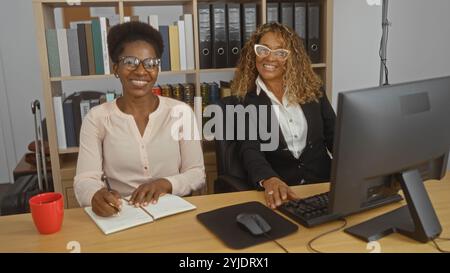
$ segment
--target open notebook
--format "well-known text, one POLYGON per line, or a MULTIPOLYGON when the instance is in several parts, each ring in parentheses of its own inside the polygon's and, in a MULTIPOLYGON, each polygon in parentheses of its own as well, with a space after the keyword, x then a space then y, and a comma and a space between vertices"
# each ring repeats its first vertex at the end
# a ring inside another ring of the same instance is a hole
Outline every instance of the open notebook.
POLYGON ((128 204, 125 200, 122 203, 122 208, 119 216, 105 217, 98 216, 92 211, 92 207, 85 207, 84 209, 86 212, 103 232, 107 235, 116 232, 140 225, 152 222, 158 219, 175 214, 195 209, 195 206, 177 195, 166 194, 159 198, 157 204, 150 204, 145 207, 141 207, 137 208, 128 204))

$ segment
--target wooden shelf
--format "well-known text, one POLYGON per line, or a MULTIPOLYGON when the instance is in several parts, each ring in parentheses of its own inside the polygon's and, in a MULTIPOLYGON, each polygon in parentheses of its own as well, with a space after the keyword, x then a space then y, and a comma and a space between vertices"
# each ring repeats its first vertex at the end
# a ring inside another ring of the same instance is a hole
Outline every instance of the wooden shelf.
POLYGON ((59 149, 59 154, 67 154, 78 153, 79 149, 79 147, 70 147, 66 149, 59 149))
POLYGON ((315 64, 310 65, 314 68, 326 68, 326 66, 327 68, 326 63, 319 63, 315 64))
MULTIPOLYGON (((53 181, 55 190, 65 195, 68 185, 73 182, 79 149, 78 147, 72 147, 65 149, 59 149, 57 141, 55 116, 53 106, 53 95, 62 89, 63 82, 74 81, 109 81, 118 81, 112 74, 106 75, 90 75, 78 76, 50 77, 49 72, 45 30, 55 28, 55 8, 81 8, 87 10, 91 7, 115 7, 122 23, 124 16, 128 16, 132 7, 155 6, 171 6, 170 9, 177 5, 182 7, 179 15, 191 12, 193 21, 195 60, 196 69, 185 71, 159 71, 161 77, 184 76, 185 81, 196 84, 196 96, 200 95, 200 87, 203 78, 215 76, 215 81, 219 81, 221 77, 213 73, 224 73, 224 79, 227 73, 233 73, 237 70, 233 68, 207 69, 200 69, 198 34, 198 15, 197 8, 199 3, 213 3, 213 0, 78 0, 32 0, 38 49, 40 56, 40 69, 42 74, 43 90, 43 98, 45 106, 45 115, 47 119, 47 130, 49 142, 53 181)), ((331 71, 332 65, 332 58, 333 0, 320 0, 323 8, 321 23, 321 41, 323 57, 322 63, 311 64, 315 71, 324 81, 327 92, 331 92, 332 75, 331 71)), ((215 160, 212 154, 214 150, 214 141, 201 140, 205 153, 206 162, 209 167, 208 183, 214 180, 214 176, 215 160)), ((251 2, 258 4, 258 23, 266 23, 266 4, 270 0, 239 0, 239 4, 251 2)), ((226 3, 237 2, 230 0, 222 0, 226 3)))
POLYGON ((220 68, 218 69, 199 69, 198 71, 201 73, 210 73, 227 72, 233 72, 237 69, 235 68, 220 68))

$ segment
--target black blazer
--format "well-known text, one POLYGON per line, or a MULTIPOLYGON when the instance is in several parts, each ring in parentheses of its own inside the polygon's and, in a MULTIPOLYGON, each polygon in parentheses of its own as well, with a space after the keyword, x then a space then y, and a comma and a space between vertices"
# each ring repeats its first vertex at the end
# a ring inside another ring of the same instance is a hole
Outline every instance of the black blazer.
MULTIPOLYGON (((256 188, 260 190, 259 181, 273 177, 278 177, 289 185, 297 185, 305 183, 309 183, 329 181, 331 168, 331 159, 326 149, 332 153, 333 149, 333 141, 335 121, 336 116, 333 109, 328 100, 324 91, 322 97, 318 102, 311 102, 301 106, 305 116, 308 125, 306 145, 298 160, 295 158, 289 150, 280 127, 278 125, 279 135, 279 144, 277 149, 273 151, 261 151, 259 146, 263 143, 269 143, 271 139, 264 141, 261 139, 258 126, 258 135, 257 140, 249 140, 248 130, 245 140, 239 142, 240 146, 239 151, 242 161, 247 172, 249 181, 256 188)), ((271 110, 272 104, 269 98, 265 92, 261 92, 258 96, 255 91, 248 92, 244 100, 244 105, 255 105, 258 110, 258 106, 263 105, 267 106, 267 128, 270 128, 271 110)), ((247 118, 246 127, 248 128, 249 121, 247 118)))

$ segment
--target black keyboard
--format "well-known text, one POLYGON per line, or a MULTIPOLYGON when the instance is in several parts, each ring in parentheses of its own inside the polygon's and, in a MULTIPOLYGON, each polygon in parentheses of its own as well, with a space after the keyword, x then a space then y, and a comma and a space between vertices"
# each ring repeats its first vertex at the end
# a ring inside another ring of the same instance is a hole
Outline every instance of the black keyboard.
POLYGON ((287 202, 281 205, 278 209, 292 219, 304 226, 309 227, 315 226, 323 223, 337 219, 338 217, 335 215, 330 214, 328 209, 329 191, 324 193, 308 197, 303 199, 293 200, 287 202))
MULTIPOLYGON (((330 213, 328 204, 329 202, 329 192, 319 194, 302 199, 288 201, 278 208, 281 212, 300 224, 307 227, 311 227, 341 218, 342 216, 330 213)), ((354 212, 354 213, 363 211, 396 202, 401 201, 402 197, 397 194, 377 198, 362 206, 359 210, 354 212)))

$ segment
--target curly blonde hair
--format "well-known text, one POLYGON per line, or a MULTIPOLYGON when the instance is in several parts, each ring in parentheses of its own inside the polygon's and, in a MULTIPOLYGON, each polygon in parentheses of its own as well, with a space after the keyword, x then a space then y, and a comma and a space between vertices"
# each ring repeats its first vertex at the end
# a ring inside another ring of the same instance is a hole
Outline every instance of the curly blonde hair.
POLYGON ((271 32, 279 34, 285 43, 284 48, 289 50, 290 54, 285 64, 285 71, 283 78, 284 88, 287 88, 287 96, 289 101, 295 103, 304 104, 313 101, 317 101, 323 95, 320 89, 322 85, 322 81, 312 69, 311 62, 307 55, 301 39, 291 28, 276 22, 271 22, 259 26, 246 43, 242 49, 240 57, 231 87, 236 93, 239 98, 243 99, 248 92, 256 89, 255 81, 258 75, 256 64, 256 55, 254 51, 254 45, 258 43, 264 34, 271 32))

